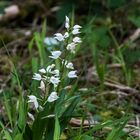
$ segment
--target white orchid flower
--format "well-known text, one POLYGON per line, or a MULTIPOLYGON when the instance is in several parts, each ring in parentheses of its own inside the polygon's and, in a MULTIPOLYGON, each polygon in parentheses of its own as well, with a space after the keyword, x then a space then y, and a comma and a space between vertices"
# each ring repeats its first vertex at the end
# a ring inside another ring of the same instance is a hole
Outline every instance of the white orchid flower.
POLYGON ((39 105, 36 97, 37 96, 32 95, 28 96, 29 98, 28 103, 33 103, 36 109, 40 106, 39 105))
POLYGON ((79 25, 75 25, 74 24, 73 29, 78 29, 83 28, 79 25))
POLYGON ((57 87, 59 83, 60 82, 59 77, 54 77, 53 75, 50 79, 50 82, 55 86, 53 87, 57 87))
POLYGON ((59 98, 57 95, 57 92, 53 92, 49 95, 48 100, 48 102, 53 102, 59 98))
POLYGON ((71 78, 76 78, 77 76, 76 72, 78 71, 71 71, 68 73, 68 77, 71 78))
POLYGON ((57 33, 53 35, 55 35, 55 37, 53 37, 59 41, 64 41, 64 37, 61 33, 57 33))
POLYGON ((43 68, 39 70, 40 73, 45 74, 46 72, 47 71, 43 68))
POLYGON ((70 62, 65 66, 69 69, 74 69, 73 63, 71 62, 70 62))
POLYGON ((55 70, 50 73, 54 74, 54 76, 58 77, 60 73, 58 69, 55 70))
POLYGON ((40 83, 40 86, 37 88, 39 88, 43 91, 45 92, 45 84, 42 80, 40 83))
POLYGON ((47 66, 46 71, 50 73, 55 66, 55 64, 54 64, 47 66))
POLYGON ((61 51, 53 51, 50 53, 53 55, 48 57, 55 59, 59 58, 62 53, 61 51))
POLYGON ((37 73, 34 73, 32 80, 33 79, 39 81, 42 79, 41 75, 37 73))
POLYGON ((82 41, 81 42, 81 38, 77 37, 74 37, 73 40, 74 43, 81 43, 82 41))
POLYGON ((66 15, 65 20, 65 28, 68 29, 69 29, 70 25, 69 24, 69 19, 66 15))
POLYGON ((72 43, 68 44, 66 48, 67 48, 67 51, 68 49, 71 53, 75 53, 75 49, 76 45, 73 41, 72 43))
POLYGON ((72 32, 73 35, 79 34, 79 32, 80 34, 79 29, 74 29, 72 32))

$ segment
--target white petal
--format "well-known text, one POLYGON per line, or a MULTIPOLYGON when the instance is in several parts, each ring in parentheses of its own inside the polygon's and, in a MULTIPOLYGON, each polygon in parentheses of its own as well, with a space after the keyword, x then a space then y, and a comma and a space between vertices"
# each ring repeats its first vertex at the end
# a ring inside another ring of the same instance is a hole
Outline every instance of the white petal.
POLYGON ((58 69, 55 70, 51 72, 51 73, 55 75, 57 77, 58 77, 60 72, 59 71, 58 69))
POLYGON ((37 88, 39 88, 43 91, 45 91, 45 84, 42 80, 40 83, 40 87, 37 88))
POLYGON ((74 24, 73 29, 78 29, 83 28, 79 25, 75 25, 74 24))
POLYGON ((39 72, 44 74, 45 72, 46 74, 46 70, 43 68, 39 70, 39 72))
POLYGON ((36 74, 34 74, 32 79, 40 81, 42 78, 40 74, 34 73, 36 74))
POLYGON ((38 104, 36 96, 32 95, 28 96, 29 98, 28 102, 31 103, 33 103, 36 109, 38 108, 39 104, 38 104))
POLYGON ((47 45, 58 45, 58 42, 55 38, 51 37, 47 37, 44 39, 44 43, 47 45))
POLYGON ((28 96, 29 98, 29 100, 34 101, 32 100, 36 100, 36 96, 32 95, 28 96))
POLYGON ((52 70, 55 66, 55 64, 51 64, 53 65, 49 65, 46 69, 47 72, 51 72, 52 70))
POLYGON ((59 41, 64 41, 64 36, 60 33, 56 33, 54 38, 58 40, 59 41))
POLYGON ((53 55, 48 57, 55 59, 59 58, 59 56, 63 53, 60 51, 53 51, 50 53, 53 55))
POLYGON ((69 23, 65 23, 65 27, 67 30, 70 26, 69 23))
POLYGON ((59 77, 54 77, 53 75, 50 79, 50 82, 56 87, 59 83, 60 82, 59 77))
POLYGON ((77 43, 81 43, 82 41, 81 42, 81 38, 77 37, 74 37, 73 42, 77 43))
POLYGON ((66 21, 65 22, 69 23, 69 19, 66 15, 65 18, 66 21))
POLYGON ((69 19, 66 15, 65 19, 66 17, 65 22, 65 27, 67 30, 70 26, 69 23, 69 19))
POLYGON ((53 102, 59 98, 60 97, 58 97, 56 92, 52 92, 48 98, 48 102, 53 102))
POLYGON ((71 51, 71 53, 75 53, 75 48, 76 44, 73 42, 69 44, 68 44, 66 48, 68 48, 66 49, 71 51))
POLYGON ((79 32, 80 34, 79 29, 74 29, 72 32, 73 35, 79 34, 79 32))
POLYGON ((71 62, 70 62, 65 66, 69 69, 74 69, 73 63, 71 62))
POLYGON ((68 77, 71 78, 76 78, 77 77, 76 72, 78 71, 71 71, 68 73, 68 77))

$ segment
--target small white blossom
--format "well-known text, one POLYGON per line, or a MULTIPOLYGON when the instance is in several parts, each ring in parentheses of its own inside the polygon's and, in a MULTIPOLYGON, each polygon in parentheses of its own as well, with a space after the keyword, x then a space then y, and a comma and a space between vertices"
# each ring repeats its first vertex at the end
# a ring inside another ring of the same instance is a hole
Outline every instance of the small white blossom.
POLYGON ((53 55, 48 57, 55 59, 59 58, 59 56, 63 53, 60 51, 53 51, 50 53, 53 55))
POLYGON ((55 86, 53 87, 57 87, 59 83, 60 82, 59 77, 54 77, 53 75, 50 79, 50 82, 55 86))
POLYGON ((63 64, 69 69, 74 69, 73 63, 71 62, 66 61, 68 60, 62 60, 62 64, 63 64))
POLYGON ((71 78, 76 78, 77 77, 76 72, 78 71, 71 71, 68 73, 68 77, 71 78))
POLYGON ((74 24, 73 29, 78 29, 83 28, 79 25, 75 25, 74 24))
POLYGON ((28 96, 29 98, 28 103, 33 103, 36 109, 40 106, 39 105, 36 97, 37 96, 32 95, 28 96))
POLYGON ((55 70, 50 73, 54 74, 54 76, 58 77, 60 73, 58 69, 55 70))
POLYGON ((71 62, 70 62, 65 66, 69 69, 74 69, 73 63, 71 62))
POLYGON ((40 86, 37 88, 39 88, 43 91, 45 91, 45 84, 42 80, 40 83, 40 86))
POLYGON ((72 32, 73 35, 79 34, 79 32, 80 34, 79 29, 74 29, 72 32))
POLYGON ((52 70, 55 66, 55 64, 51 64, 53 65, 49 65, 46 69, 47 72, 51 72, 52 70))
POLYGON ((54 38, 58 40, 59 41, 64 41, 64 36, 60 33, 56 33, 54 38))
POLYGON ((59 98, 57 95, 57 92, 53 92, 49 95, 48 100, 48 102, 53 102, 59 98))
POLYGON ((75 49, 76 45, 73 41, 72 43, 68 44, 66 48, 68 49, 66 50, 70 50, 71 53, 75 53, 75 49))
POLYGON ((82 41, 81 42, 81 38, 77 37, 74 37, 73 42, 76 43, 81 43, 82 41))
POLYGON ((68 29, 70 27, 69 23, 69 19, 66 15, 65 20, 65 28, 68 29))
POLYGON ((40 81, 42 78, 40 74, 34 73, 36 74, 34 74, 32 79, 40 81))
POLYGON ((39 72, 45 74, 46 72, 47 71, 43 68, 39 70, 39 72))
POLYGON ((64 38, 68 38, 69 37, 69 33, 67 32, 66 33, 65 31, 64 38))

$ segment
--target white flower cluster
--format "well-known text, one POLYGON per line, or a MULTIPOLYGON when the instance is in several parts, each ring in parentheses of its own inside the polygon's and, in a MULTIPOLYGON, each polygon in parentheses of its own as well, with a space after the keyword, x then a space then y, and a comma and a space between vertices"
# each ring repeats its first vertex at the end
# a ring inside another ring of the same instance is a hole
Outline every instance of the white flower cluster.
POLYGON ((61 42, 62 41, 66 41, 64 40, 73 35, 74 35, 74 38, 73 39, 71 43, 67 44, 67 45, 66 49, 70 51, 71 53, 75 53, 76 46, 79 45, 77 44, 82 42, 80 37, 75 36, 75 35, 77 35, 81 32, 79 31, 82 27, 79 25, 74 25, 71 29, 70 27, 70 23, 68 22, 70 22, 68 17, 66 15, 65 27, 67 30, 64 34, 64 35, 60 33, 56 33, 54 38, 61 42))
MULTIPOLYGON (((59 98, 57 94, 56 90, 58 86, 61 81, 59 80, 61 79, 60 70, 58 69, 56 69, 56 65, 54 64, 50 64, 52 65, 47 66, 47 68, 43 68, 39 69, 39 72, 34 74, 32 79, 39 81, 40 81, 40 86, 37 88, 40 88, 45 94, 46 90, 46 85, 51 84, 53 85, 54 89, 49 95, 47 99, 48 102, 53 102, 59 98)), ((66 15, 65 28, 68 30, 64 34, 63 36, 61 33, 56 33, 54 38, 58 40, 59 41, 65 41, 65 39, 70 39, 68 38, 72 35, 74 35, 74 38, 73 37, 72 42, 67 44, 66 49, 72 53, 75 53, 75 48, 77 44, 82 42, 80 37, 75 36, 76 35, 80 33, 81 26, 77 25, 75 25, 72 27, 72 31, 70 28, 69 19, 66 15)), ((73 63, 67 60, 61 58, 62 52, 59 50, 55 50, 57 51, 53 51, 49 52, 52 54, 48 57, 55 60, 58 59, 60 59, 62 62, 62 66, 67 69, 68 73, 67 74, 68 78, 77 78, 77 71, 75 70, 74 69, 73 63)), ((29 101, 27 102, 32 102, 37 110, 38 106, 39 107, 36 96, 32 95, 29 96, 29 101)))

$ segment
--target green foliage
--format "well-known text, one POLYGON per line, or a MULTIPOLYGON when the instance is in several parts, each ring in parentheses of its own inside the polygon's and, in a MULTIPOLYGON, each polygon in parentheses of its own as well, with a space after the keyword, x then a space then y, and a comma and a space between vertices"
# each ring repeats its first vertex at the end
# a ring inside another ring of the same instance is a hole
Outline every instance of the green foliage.
POLYGON ((131 16, 127 18, 137 27, 140 27, 140 17, 138 16, 131 16))
POLYGON ((108 4, 109 8, 117 8, 122 6, 127 3, 127 0, 116 0, 118 1, 114 0, 108 0, 108 4))

